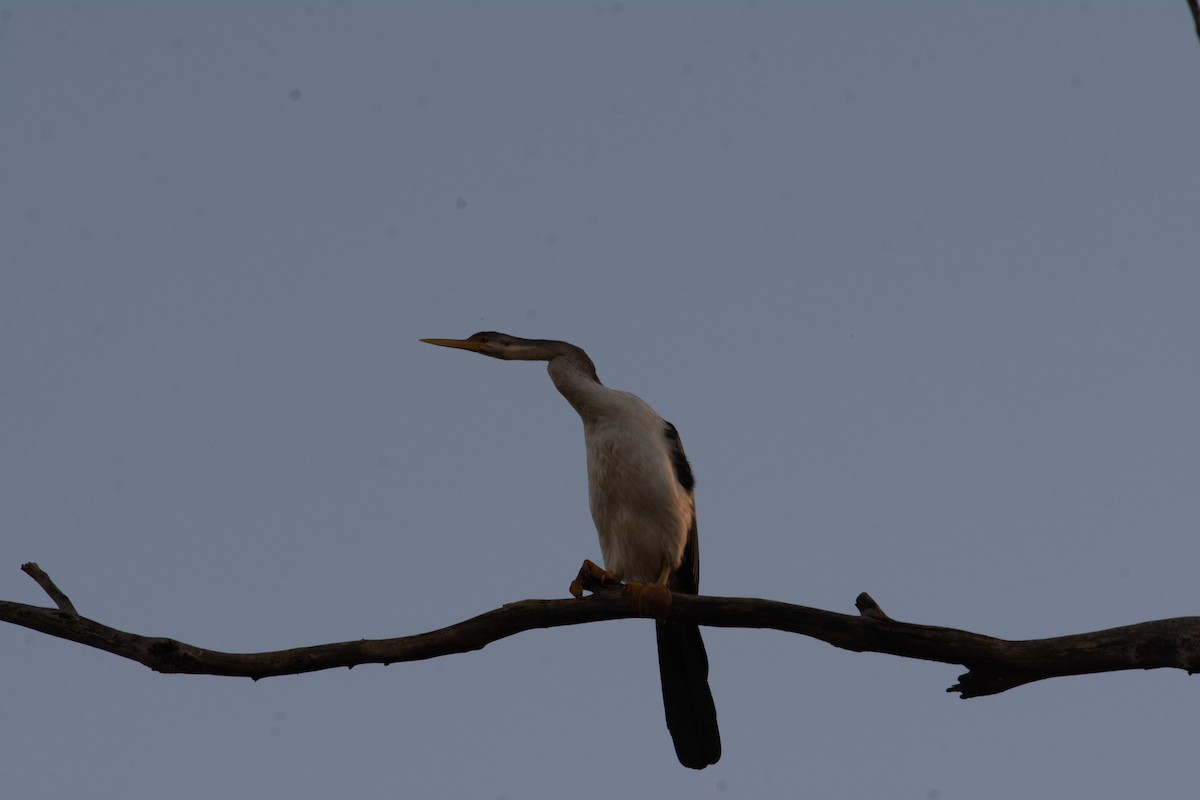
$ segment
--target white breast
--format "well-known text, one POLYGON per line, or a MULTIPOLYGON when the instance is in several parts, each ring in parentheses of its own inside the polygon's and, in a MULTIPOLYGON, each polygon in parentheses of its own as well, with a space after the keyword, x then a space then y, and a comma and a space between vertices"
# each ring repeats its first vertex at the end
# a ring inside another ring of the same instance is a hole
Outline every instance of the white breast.
POLYGON ((629 580, 646 582, 658 580, 664 571, 679 567, 694 513, 693 497, 677 481, 665 432, 666 424, 647 404, 632 394, 607 390, 603 409, 584 419, 591 512, 598 532, 605 568, 629 580))

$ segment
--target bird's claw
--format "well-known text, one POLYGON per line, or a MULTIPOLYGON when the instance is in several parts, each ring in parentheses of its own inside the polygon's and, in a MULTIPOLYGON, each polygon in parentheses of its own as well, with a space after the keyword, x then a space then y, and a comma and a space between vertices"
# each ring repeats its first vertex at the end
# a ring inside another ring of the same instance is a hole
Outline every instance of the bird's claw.
POLYGON ((579 599, 585 590, 593 593, 607 586, 621 585, 620 577, 600 567, 589 560, 585 560, 581 566, 578 574, 569 587, 570 594, 579 599))
POLYGON ((672 598, 671 590, 665 585, 654 583, 630 583, 625 586, 623 594, 626 600, 641 617, 652 617, 661 622, 666 621, 671 616, 672 598))

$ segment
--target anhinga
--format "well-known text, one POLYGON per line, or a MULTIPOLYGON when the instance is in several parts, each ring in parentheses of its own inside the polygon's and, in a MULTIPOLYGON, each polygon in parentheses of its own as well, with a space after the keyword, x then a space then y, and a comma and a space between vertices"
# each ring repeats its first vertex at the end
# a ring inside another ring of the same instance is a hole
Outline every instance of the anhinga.
MULTIPOLYGON (((503 360, 546 361, 551 381, 582 418, 586 446, 590 504, 606 570, 624 581, 650 584, 652 589, 698 594, 699 554, 694 498, 694 479, 676 429, 636 395, 602 386, 592 361, 581 348, 562 341, 524 339, 497 332, 479 332, 464 340, 422 339, 429 344, 467 350, 503 360)), ((698 626, 661 620, 656 625, 661 684, 667 723, 681 764, 699 770, 720 760, 721 748, 715 708, 708 682, 708 660, 698 626)))

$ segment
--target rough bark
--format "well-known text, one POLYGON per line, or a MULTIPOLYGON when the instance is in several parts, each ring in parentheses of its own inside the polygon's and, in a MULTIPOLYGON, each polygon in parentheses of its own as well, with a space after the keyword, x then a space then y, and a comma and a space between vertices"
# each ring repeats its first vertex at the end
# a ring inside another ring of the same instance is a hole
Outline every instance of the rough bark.
MULTIPOLYGON (((1055 638, 1011 641, 955 629, 902 622, 889 618, 865 592, 856 599, 857 615, 848 615, 770 600, 673 594, 669 618, 706 626, 774 629, 811 637, 850 651, 879 653, 966 666, 967 670, 949 690, 965 698, 990 695, 1046 678, 1123 670, 1173 667, 1192 673, 1200 670, 1200 617, 1180 617, 1055 638)), ((124 632, 81 616, 49 577, 33 563, 23 567, 47 592, 58 607, 53 609, 0 600, 0 620, 128 658, 163 673, 203 674, 260 678, 375 663, 387 664, 433 658, 480 649, 490 643, 525 631, 640 616, 623 595, 621 587, 597 586, 590 597, 555 600, 521 600, 436 631, 388 639, 350 641, 259 653, 228 653, 203 648, 165 637, 150 637, 124 632)))

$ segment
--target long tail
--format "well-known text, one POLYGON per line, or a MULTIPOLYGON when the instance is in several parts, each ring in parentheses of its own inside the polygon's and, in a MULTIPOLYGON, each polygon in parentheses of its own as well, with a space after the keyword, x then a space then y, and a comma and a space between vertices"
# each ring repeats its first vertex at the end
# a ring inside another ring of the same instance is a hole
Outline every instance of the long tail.
POLYGON ((666 720, 680 763, 688 768, 701 769, 717 762, 721 755, 721 744, 714 702, 708 683, 708 659, 698 626, 671 622, 656 624, 659 663, 666 720))

